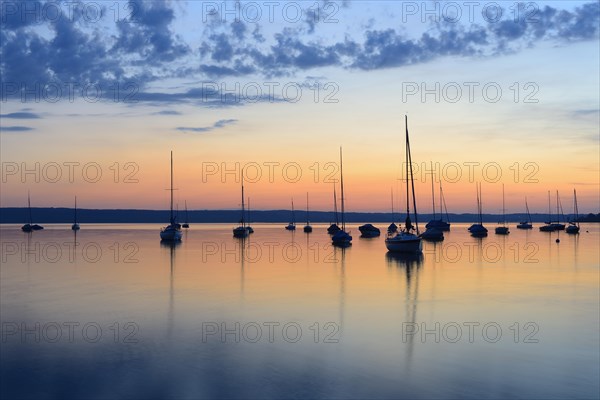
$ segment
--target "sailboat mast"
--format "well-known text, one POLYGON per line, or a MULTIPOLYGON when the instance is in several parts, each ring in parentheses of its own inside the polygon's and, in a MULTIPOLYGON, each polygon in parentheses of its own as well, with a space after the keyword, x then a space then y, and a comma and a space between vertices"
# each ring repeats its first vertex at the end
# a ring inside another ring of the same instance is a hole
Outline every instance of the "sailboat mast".
POLYGON ((556 213, 557 223, 561 222, 560 221, 559 218, 559 200, 558 189, 556 192, 556 213))
MULTIPOLYGON (((433 163, 431 160, 431 179, 432 199, 432 203, 433 217, 434 221, 436 219, 435 208, 435 202, 434 183, 435 178, 434 173, 433 167, 433 163)), ((441 214, 440 212, 440 216, 441 218, 441 214)))
POLYGON ((171 150, 170 167, 170 223, 172 224, 174 223, 173 210, 173 159, 173 153, 171 150))
POLYGON ((247 214, 246 212, 247 219, 247 223, 250 224, 250 199, 248 196, 247 202, 248 206, 247 207, 247 214))
POLYGON ((482 225, 482 198, 481 187, 481 183, 478 183, 477 186, 477 196, 478 206, 479 220, 479 224, 482 225))
POLYGON ((337 225, 339 225, 339 219, 337 205, 337 204, 336 185, 334 181, 334 205, 335 223, 337 225))
POLYGON ((503 197, 502 207, 503 215, 503 225, 507 224, 506 223, 505 210, 505 195, 504 184, 502 185, 503 197))
POLYGON ((187 204, 187 200, 185 200, 185 222, 188 223, 188 213, 187 204))
POLYGON ((341 195, 341 204, 342 224, 342 228, 345 232, 345 209, 344 196, 343 175, 343 165, 342 152, 342 148, 340 145, 340 173, 341 195))
POLYGON ((551 224, 552 222, 551 210, 551 206, 550 191, 548 191, 548 203, 549 217, 548 224, 551 224))
POLYGON ((575 217, 575 221, 577 224, 577 226, 579 226, 578 215, 578 205, 577 200, 576 191, 574 188, 574 205, 575 217))
MULTIPOLYGON (((410 150, 410 144, 409 140, 407 120, 407 116, 405 114, 406 136, 406 143, 408 159, 408 162, 410 166, 410 173, 411 185, 413 205, 413 209, 414 213, 416 230, 417 234, 419 234, 418 221, 418 217, 416 203, 416 199, 414 185, 414 181, 412 165, 412 158, 410 150)), ((408 184, 407 187, 408 189, 408 184)))
POLYGON ((29 220, 30 226, 32 223, 32 215, 31 206, 30 197, 30 193, 28 190, 28 206, 29 216, 29 220))
POLYGON ((245 211, 244 194, 244 190, 243 179, 243 175, 242 178, 241 191, 242 201, 241 220, 242 226, 245 226, 245 211))
POLYGON ((393 192, 393 188, 391 188, 391 204, 392 218, 392 222, 394 222, 394 203, 393 192))
POLYGON ((528 219, 528 220, 531 224, 531 219, 530 212, 528 207, 527 198, 525 200, 526 204, 526 208, 528 219))
POLYGON ((292 222, 294 225, 296 221, 295 220, 295 214, 293 198, 292 198, 291 202, 292 206, 292 222))
POLYGON ((306 200, 306 205, 307 209, 306 216, 307 226, 309 223, 309 195, 307 191, 306 197, 307 201, 306 200))
POLYGON ((74 223, 77 223, 77 198, 75 195, 75 200, 74 217, 74 223))

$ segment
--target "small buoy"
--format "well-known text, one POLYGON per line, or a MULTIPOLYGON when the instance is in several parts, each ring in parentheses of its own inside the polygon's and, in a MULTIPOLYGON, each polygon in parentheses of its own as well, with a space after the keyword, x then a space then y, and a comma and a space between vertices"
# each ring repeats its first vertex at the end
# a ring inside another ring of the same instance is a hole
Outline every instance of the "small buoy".
POLYGON ((560 243, 560 239, 557 238, 556 241, 556 243, 560 243))

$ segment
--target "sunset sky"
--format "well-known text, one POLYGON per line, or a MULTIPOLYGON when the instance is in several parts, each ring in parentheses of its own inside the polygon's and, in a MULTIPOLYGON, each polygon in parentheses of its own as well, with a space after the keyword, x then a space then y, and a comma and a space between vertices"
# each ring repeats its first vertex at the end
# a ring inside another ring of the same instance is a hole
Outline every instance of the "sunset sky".
POLYGON ((176 201, 181 209, 185 199, 190 209, 233 209, 241 203, 239 173, 244 167, 248 175, 246 189, 254 209, 288 209, 293 196, 296 208, 304 208, 307 191, 314 210, 331 210, 340 145, 344 152, 344 179, 348 211, 390 211, 390 189, 401 206, 404 115, 408 116, 419 209, 431 212, 430 176, 422 171, 434 162, 438 180, 441 175, 449 213, 475 212, 475 182, 482 182, 484 213, 500 212, 504 182, 508 212, 523 212, 526 195, 532 212, 547 212, 547 192, 559 190, 565 213, 571 213, 573 188, 577 190, 580 212, 599 212, 600 7, 598 2, 558 1, 517 4, 513 2, 438 3, 432 2, 243 2, 237 12, 233 2, 90 2, 57 4, 2 1, 0 34, 2 207, 25 206, 29 190, 35 207, 70 207, 76 194, 81 208, 128 208, 159 209, 168 208, 169 152, 174 152, 176 201))

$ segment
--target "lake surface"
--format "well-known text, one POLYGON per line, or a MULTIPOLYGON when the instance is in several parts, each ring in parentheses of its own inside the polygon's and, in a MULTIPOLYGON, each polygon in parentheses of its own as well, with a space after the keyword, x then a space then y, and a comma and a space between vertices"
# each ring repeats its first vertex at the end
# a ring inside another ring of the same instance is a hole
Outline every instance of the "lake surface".
POLYGON ((114 225, 84 224, 76 236, 67 225, 50 225, 44 230, 25 235, 14 225, 1 225, 0 311, 2 327, 0 367, 0 398, 44 399, 165 398, 449 398, 598 398, 600 369, 599 304, 600 224, 583 224, 580 235, 517 230, 512 223, 509 236, 495 236, 489 223, 490 235, 482 240, 470 237, 466 229, 470 224, 454 224, 443 243, 424 243, 424 256, 410 259, 387 255, 383 237, 361 240, 356 224, 352 224, 353 245, 345 250, 332 247, 324 225, 315 224, 313 234, 286 231, 283 224, 252 224, 256 232, 244 241, 233 238, 229 224, 193 224, 178 246, 161 245, 156 224, 114 225))

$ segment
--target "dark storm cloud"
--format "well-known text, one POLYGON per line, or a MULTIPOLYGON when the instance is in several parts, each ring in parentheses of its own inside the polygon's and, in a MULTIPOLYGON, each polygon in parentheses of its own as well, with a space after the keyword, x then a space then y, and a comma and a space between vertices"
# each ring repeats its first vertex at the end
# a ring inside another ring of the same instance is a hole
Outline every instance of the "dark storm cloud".
POLYGON ((222 120, 219 120, 211 126, 207 127, 178 127, 174 129, 184 132, 188 132, 203 133, 212 131, 221 128, 225 127, 232 124, 234 124, 239 120, 233 119, 226 119, 222 120))

